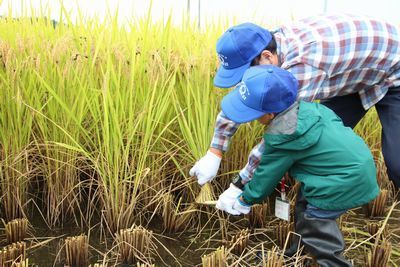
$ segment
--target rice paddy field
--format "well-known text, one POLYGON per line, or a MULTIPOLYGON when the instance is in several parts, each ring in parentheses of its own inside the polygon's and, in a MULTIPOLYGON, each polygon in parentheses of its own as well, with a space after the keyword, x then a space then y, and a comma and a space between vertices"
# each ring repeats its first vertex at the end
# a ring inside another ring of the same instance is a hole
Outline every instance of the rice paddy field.
MULTIPOLYGON (((228 91, 213 87, 212 80, 218 65, 215 49, 216 38, 228 27, 222 23, 209 25, 205 31, 199 31, 195 24, 188 22, 177 28, 168 20, 164 23, 151 23, 149 19, 133 21, 125 27, 120 27, 116 19, 54 24, 51 20, 26 18, 15 19, 2 17, 0 21, 0 219, 0 266, 275 266, 303 266, 312 259, 299 255, 287 260, 280 253, 293 237, 293 224, 281 221, 273 215, 274 195, 259 205, 254 205, 249 216, 229 216, 208 205, 197 203, 215 199, 230 184, 230 177, 244 166, 251 148, 260 140, 264 129, 255 124, 242 125, 234 137, 229 152, 225 155, 218 178, 201 188, 188 173, 191 166, 208 150, 221 97, 228 91)), ((375 112, 371 110, 356 129, 370 147, 376 160, 381 195, 366 207, 351 210, 338 221, 346 241, 346 256, 356 266, 382 267, 400 265, 400 209, 396 193, 387 177, 380 146, 380 125, 375 112)), ((288 195, 293 205, 298 186, 291 180, 288 195)))

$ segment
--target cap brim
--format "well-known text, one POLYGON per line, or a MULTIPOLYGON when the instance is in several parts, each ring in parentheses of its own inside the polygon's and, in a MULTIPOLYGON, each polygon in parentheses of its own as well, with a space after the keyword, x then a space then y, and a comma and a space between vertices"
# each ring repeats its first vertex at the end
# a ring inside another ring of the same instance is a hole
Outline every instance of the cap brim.
POLYGON ((222 110, 227 117, 231 120, 237 123, 245 123, 259 118, 266 113, 251 108, 245 105, 241 100, 240 91, 239 93, 239 88, 236 88, 228 94, 222 99, 221 106, 222 110))
POLYGON ((227 69, 222 66, 220 66, 214 78, 214 86, 222 88, 229 88, 236 85, 237 84, 241 81, 243 76, 245 72, 250 66, 251 62, 250 63, 246 63, 246 64, 236 68, 232 69, 227 69))

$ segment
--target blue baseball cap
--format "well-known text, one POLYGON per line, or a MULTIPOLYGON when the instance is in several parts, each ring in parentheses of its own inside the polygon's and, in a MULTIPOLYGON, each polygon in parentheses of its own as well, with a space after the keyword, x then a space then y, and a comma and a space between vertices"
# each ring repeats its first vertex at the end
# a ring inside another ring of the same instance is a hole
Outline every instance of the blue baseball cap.
POLYGON ((236 88, 223 98, 221 104, 222 110, 229 119, 237 123, 245 123, 256 119, 268 113, 278 113, 283 111, 292 105, 296 101, 298 86, 298 82, 294 76, 289 72, 274 65, 262 65, 253 67, 245 71, 242 82, 237 85, 236 88))
POLYGON ((214 85, 221 88, 228 88, 233 86, 240 82, 245 71, 249 68, 252 61, 255 58, 265 49, 272 39, 272 34, 267 30, 259 26, 252 23, 243 23, 228 29, 218 40, 216 46, 217 55, 220 62, 220 66, 214 78, 214 85))

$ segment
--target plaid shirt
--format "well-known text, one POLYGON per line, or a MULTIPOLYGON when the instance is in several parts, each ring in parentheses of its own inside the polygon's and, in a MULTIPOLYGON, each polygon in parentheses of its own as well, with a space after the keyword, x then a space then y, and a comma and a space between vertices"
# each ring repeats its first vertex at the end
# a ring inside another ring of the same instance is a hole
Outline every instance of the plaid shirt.
MULTIPOLYGON (((288 70, 299 80, 299 92, 298 96, 299 100, 312 101, 318 99, 322 100, 344 95, 355 93, 359 94, 363 105, 366 110, 382 99, 390 87, 400 86, 400 31, 393 25, 366 17, 345 15, 315 17, 301 20, 289 26, 282 27, 274 33, 278 48, 278 53, 282 68, 288 70)), ((221 112, 217 118, 214 135, 211 146, 223 151, 227 150, 230 140, 239 125, 231 121, 221 112)), ((244 180, 250 180, 258 164, 264 149, 263 141, 251 151, 247 165, 240 173, 244 180)))

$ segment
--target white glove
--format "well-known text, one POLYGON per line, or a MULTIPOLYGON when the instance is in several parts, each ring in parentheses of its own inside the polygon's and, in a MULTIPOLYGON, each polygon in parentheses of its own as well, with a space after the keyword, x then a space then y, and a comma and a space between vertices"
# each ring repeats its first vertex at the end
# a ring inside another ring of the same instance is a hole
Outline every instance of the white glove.
POLYGON ((220 195, 216 205, 216 208, 220 210, 225 211, 233 215, 239 215, 242 213, 239 211, 234 209, 234 205, 238 197, 242 194, 242 190, 241 190, 237 187, 231 183, 228 189, 226 190, 220 195))
POLYGON ((196 176, 200 185, 203 185, 208 182, 212 180, 217 174, 220 165, 221 159, 220 157, 213 153, 209 151, 208 151, 205 156, 204 156, 198 161, 196 163, 191 169, 189 173, 191 177, 192 176, 196 176))
POLYGON ((245 201, 240 200, 240 196, 238 196, 235 201, 234 206, 233 204, 233 209, 241 214, 247 214, 249 213, 251 209, 251 205, 244 202, 245 201))

